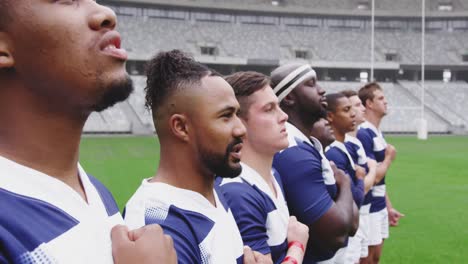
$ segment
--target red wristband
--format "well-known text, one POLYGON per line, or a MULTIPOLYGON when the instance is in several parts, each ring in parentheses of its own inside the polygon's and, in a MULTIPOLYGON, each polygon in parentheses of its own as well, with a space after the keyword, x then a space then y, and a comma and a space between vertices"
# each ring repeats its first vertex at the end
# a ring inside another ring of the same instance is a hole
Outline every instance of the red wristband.
POLYGON ((297 241, 293 241, 288 244, 288 248, 290 248, 294 246, 299 247, 302 251, 304 254, 305 250, 304 246, 301 242, 297 241))
POLYGON ((286 256, 282 263, 290 261, 291 262, 294 264, 298 264, 298 262, 294 257, 290 256, 286 256))

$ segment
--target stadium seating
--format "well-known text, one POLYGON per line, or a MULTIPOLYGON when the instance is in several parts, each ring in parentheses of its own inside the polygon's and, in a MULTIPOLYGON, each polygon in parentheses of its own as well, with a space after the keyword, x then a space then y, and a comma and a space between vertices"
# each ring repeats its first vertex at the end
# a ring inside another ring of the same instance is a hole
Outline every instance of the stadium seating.
POLYGON ((84 128, 84 133, 131 133, 131 124, 126 117, 124 112, 120 106, 122 104, 118 104, 100 113, 92 113, 87 122, 84 128))
MULTIPOLYGON (((445 83, 441 82, 427 82, 426 91, 425 117, 428 121, 428 131, 436 133, 446 133, 451 131, 451 127, 467 127, 468 123, 463 113, 468 107, 466 100, 468 97, 468 84, 464 82, 445 83), (446 91, 450 88, 450 92, 446 91)), ((384 120, 382 124, 382 130, 388 132, 407 133, 416 131, 419 117, 421 116, 421 112, 420 108, 421 104, 420 97, 421 87, 418 82, 400 81, 399 83, 381 83, 386 95, 389 106, 388 115, 384 120)), ((93 113, 86 124, 84 131, 86 133, 131 133, 132 124, 127 118, 125 112, 121 106, 125 103, 129 104, 143 126, 154 132, 154 128, 152 118, 150 112, 144 107, 144 88, 146 85, 146 78, 143 76, 132 76, 135 86, 135 92, 130 96, 128 100, 100 113, 93 113)), ((358 90, 363 83, 355 82, 322 81, 318 83, 325 89, 327 93, 332 93, 347 89, 358 90)))
MULTIPOLYGON (((421 103, 419 97, 408 93, 404 88, 397 84, 391 83, 380 83, 385 93, 388 104, 388 115, 382 120, 382 130, 388 132, 395 132, 402 133, 415 132, 418 126, 418 122, 421 115, 421 103)), ((337 82, 323 81, 318 83, 324 88, 327 93, 332 93, 341 91, 346 89, 357 90, 364 84, 357 82, 337 82)), ((428 121, 428 128, 429 132, 442 133, 449 131, 449 126, 445 120, 432 112, 426 112, 425 117, 428 121)))
MULTIPOLYGON (((318 10, 342 10, 351 11, 358 10, 360 6, 366 6, 366 8, 360 8, 365 10, 370 7, 370 0, 357 1, 355 0, 277 0, 279 7, 285 7, 300 8, 311 11, 318 10)), ((264 8, 272 6, 272 0, 178 0, 178 2, 190 6, 194 6, 202 4, 206 6, 214 6, 218 7, 229 6, 246 6, 251 8, 260 10, 264 8)), ((379 1, 375 1, 375 6, 376 10, 391 11, 398 11, 408 13, 416 13, 421 11, 421 1, 407 0, 381 0, 379 1)), ((449 1, 431 0, 426 0, 426 10, 431 11, 438 11, 439 4, 444 3, 451 3, 454 10, 468 10, 468 0, 453 0, 449 1)), ((159 3, 171 4, 173 2, 169 0, 164 1, 158 0, 159 3)))
POLYGON ((466 115, 466 111, 468 108, 468 86, 466 82, 449 82, 447 83, 430 81, 426 81, 425 85, 427 88, 427 92, 440 101, 445 107, 449 109, 460 117, 464 121, 464 125, 468 127, 468 118, 466 115))
MULTIPOLYGON (((158 51, 176 48, 188 51, 196 56, 205 55, 201 53, 201 46, 216 47, 215 57, 280 60, 295 59, 295 50, 304 50, 308 52, 307 59, 332 62, 363 62, 368 63, 370 56, 369 52, 371 43, 369 30, 363 28, 358 25, 354 28, 345 28, 338 26, 330 25, 318 27, 309 27, 283 24, 256 24, 240 22, 195 21, 190 19, 173 19, 138 16, 119 16, 119 29, 123 36, 123 45, 129 52, 130 59, 147 60, 158 51)), ((404 64, 418 64, 421 60, 421 47, 420 33, 413 31, 377 30, 375 36, 376 47, 375 52, 375 62, 386 62, 385 53, 395 53, 397 62, 404 64)), ((442 32, 428 32, 426 36, 426 54, 425 59, 427 64, 440 64, 449 65, 462 63, 462 53, 466 53, 467 34, 441 31, 442 32)))
POLYGON ((132 76, 132 79, 134 82, 135 89, 133 94, 129 97, 128 101, 133 110, 139 118, 141 123, 146 127, 154 131, 154 127, 152 117, 150 112, 145 106, 145 102, 144 89, 146 86, 146 77, 142 76, 132 76))
MULTIPOLYGON (((468 85, 464 82, 447 83, 439 82, 426 82, 425 89, 425 102, 426 108, 432 109, 436 113, 438 113, 441 117, 445 119, 452 125, 456 127, 468 127, 468 121, 464 114, 468 106, 466 100, 468 93, 468 85)), ((400 81, 400 84, 416 97, 421 98, 422 86, 417 82, 400 81)))
MULTIPOLYGON (((161 8, 161 6, 122 4, 122 10, 115 3, 119 21, 118 28, 122 35, 122 45, 129 53, 130 61, 148 61, 157 52, 177 48, 193 54, 197 59, 203 58, 218 64, 240 62, 254 65, 258 62, 271 65, 297 59, 298 51, 306 61, 342 65, 350 65, 355 70, 369 64, 371 39, 368 18, 335 18, 329 15, 340 10, 354 10, 367 1, 343 0, 280 0, 278 8, 294 7, 305 10, 327 10, 327 16, 296 16, 288 13, 222 12, 220 8, 213 12, 182 8, 175 10, 161 8), (205 46, 214 48, 207 55, 205 46)), ((430 132, 448 133, 454 128, 468 129, 468 119, 464 113, 468 106, 468 84, 464 82, 439 82, 426 82, 425 110, 430 132)), ((421 61, 420 34, 417 21, 394 18, 389 21, 377 21, 375 35, 375 62, 387 65, 418 65, 421 61), (394 58, 388 59, 388 53, 395 54, 394 58)), ((130 133, 136 131, 155 131, 151 115, 144 105, 145 76, 131 76, 135 84, 135 91, 128 100, 101 113, 93 113, 85 126, 85 133, 130 133)), ((467 52, 468 34, 463 33, 468 29, 468 23, 434 23, 427 26, 425 62, 430 65, 466 65, 462 58, 467 52)), ((389 102, 389 113, 382 126, 386 132, 415 132, 416 120, 420 115, 421 87, 418 82, 400 81, 395 83, 382 83, 389 102)), ((237 6, 247 7, 254 11, 273 6, 270 0, 176 0, 179 5, 214 7, 220 6, 228 9, 237 6)), ((418 14, 420 8, 420 1, 396 0, 376 1, 376 9, 418 14)), ((344 79, 340 82, 324 81, 318 82, 329 92, 347 89, 358 89, 362 83, 344 79)), ((468 11, 468 0, 452 0, 451 3, 457 12, 468 11)), ((429 11, 436 11, 441 1, 428 0, 426 4, 429 11)), ((165 0, 158 0, 164 6, 165 0)), ((167 1, 166 5, 171 5, 172 1, 167 1)))

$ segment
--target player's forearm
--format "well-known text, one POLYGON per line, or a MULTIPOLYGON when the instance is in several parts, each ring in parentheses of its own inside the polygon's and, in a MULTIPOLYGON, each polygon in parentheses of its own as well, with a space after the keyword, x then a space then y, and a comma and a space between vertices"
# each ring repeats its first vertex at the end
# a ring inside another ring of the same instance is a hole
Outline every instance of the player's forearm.
POLYGON ((390 159, 385 159, 384 161, 378 164, 376 171, 375 183, 377 183, 381 181, 384 177, 386 175, 387 171, 389 168, 392 162, 390 159))
POLYGON ((376 177, 376 168, 374 167, 375 168, 370 168, 368 174, 365 176, 364 181, 364 192, 366 195, 369 191, 374 185, 377 182, 376 177))
POLYGON ((388 195, 388 193, 385 194, 387 209, 393 208, 392 204, 388 195))
POLYGON ((284 264, 295 263, 301 264, 303 261, 303 259, 305 251, 304 251, 307 245, 302 245, 303 247, 301 248, 300 246, 292 244, 290 244, 288 248, 287 254, 286 254, 285 258, 282 263, 284 264), (296 262, 293 261, 296 260, 296 262))
POLYGON ((340 184, 336 200, 328 211, 318 220, 312 223, 309 227, 309 238, 312 237, 321 242, 321 246, 325 249, 330 250, 337 250, 344 246, 348 237, 353 224, 353 206, 354 202, 352 198, 349 179, 340 184))
POLYGON ((341 218, 343 227, 349 231, 351 229, 353 222, 353 206, 354 202, 352 193, 350 185, 350 182, 344 182, 340 187, 342 188, 339 188, 335 204, 339 210, 341 218))

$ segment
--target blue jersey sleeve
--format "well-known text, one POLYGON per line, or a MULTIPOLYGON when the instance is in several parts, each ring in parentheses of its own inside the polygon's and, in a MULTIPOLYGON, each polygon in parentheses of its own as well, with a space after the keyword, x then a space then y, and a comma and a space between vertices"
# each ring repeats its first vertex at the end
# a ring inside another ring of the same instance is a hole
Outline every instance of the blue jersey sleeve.
POLYGON ((202 263, 199 244, 206 236, 214 224, 214 222, 199 213, 188 211, 171 205, 167 214, 167 217, 163 219, 159 217, 153 217, 153 215, 145 213, 145 225, 158 224, 162 227, 164 233, 172 237, 177 256, 178 262, 179 264, 202 263))
POLYGON ((351 187, 353 198, 358 208, 360 208, 363 202, 365 194, 364 191, 364 184, 363 180, 359 179, 358 179, 355 184, 351 187))
POLYGON ((373 150, 373 138, 371 134, 365 129, 359 129, 357 133, 357 137, 360 141, 362 144, 366 154, 368 158, 370 158, 376 160, 375 154, 373 150))
POLYGON ((338 168, 346 172, 347 172, 348 168, 348 164, 349 162, 346 155, 345 154, 341 154, 343 153, 335 147, 331 147, 325 154, 326 158, 330 161, 333 161, 337 167, 338 168))
POLYGON ((364 188, 363 181, 355 178, 355 173, 354 169, 349 161, 349 160, 345 153, 335 147, 331 147, 325 154, 327 158, 335 163, 337 167, 345 172, 351 181, 351 191, 353 196, 353 200, 354 200, 358 208, 362 205, 362 202, 364 198, 364 188))
POLYGON ((177 256, 178 264, 182 264, 201 263, 199 249, 194 246, 198 243, 194 243, 194 239, 195 240, 191 234, 183 231, 184 230, 176 226, 168 225, 161 224, 165 234, 169 235, 173 240, 177 256))
POLYGON ((326 187, 322 173, 321 160, 320 154, 311 146, 307 145, 302 147, 292 147, 285 150, 275 156, 273 165, 282 177, 283 187, 285 192, 286 198, 291 215, 295 215, 302 223, 309 225, 315 222, 323 216, 330 208, 334 204, 326 187))
POLYGON ((267 242, 268 238, 266 226, 267 212, 264 201, 254 187, 244 182, 233 182, 222 185, 220 188, 231 210, 241 234, 244 245, 248 245, 251 249, 259 252, 263 254, 271 254, 270 248, 267 242))

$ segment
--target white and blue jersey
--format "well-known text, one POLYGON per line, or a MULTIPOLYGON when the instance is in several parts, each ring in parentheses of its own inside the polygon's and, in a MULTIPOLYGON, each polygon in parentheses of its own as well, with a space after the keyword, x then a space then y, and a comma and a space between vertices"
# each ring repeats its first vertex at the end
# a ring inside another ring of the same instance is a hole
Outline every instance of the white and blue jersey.
POLYGON ((163 183, 150 183, 146 178, 126 205, 125 214, 125 223, 132 229, 152 224, 160 224, 164 232, 172 237, 179 264, 200 263, 243 263, 243 245, 241 237, 232 214, 223 197, 215 187, 214 193, 216 206, 212 204, 203 196, 196 192, 179 188, 163 183))
POLYGON ((364 185, 363 180, 356 177, 356 169, 355 164, 344 143, 335 140, 329 147, 326 152, 326 157, 329 161, 333 161, 337 167, 342 170, 350 177, 351 183, 351 190, 353 197, 353 199, 357 207, 360 208, 363 202, 364 196, 364 185))
POLYGON ((23 264, 38 263, 42 264, 57 263, 113 263, 110 233, 112 227, 123 222, 117 206, 110 192, 96 179, 86 174, 78 163, 79 176, 87 198, 87 202, 75 191, 63 182, 55 178, 7 159, 0 156, 0 207, 3 211, 0 215, 0 263, 16 263, 23 264))
POLYGON ((254 250, 264 254, 271 254, 273 263, 281 263, 285 256, 288 248, 287 239, 287 234, 289 219, 289 213, 283 193, 282 188, 275 177, 279 177, 276 171, 273 170, 271 176, 276 192, 276 196, 272 191, 267 183, 257 171, 242 162, 242 172, 239 177, 231 179, 218 177, 216 183, 221 191, 224 195, 228 204, 231 209, 242 237, 244 243, 254 250))
MULTIPOLYGON (((365 169, 367 174, 369 170, 367 163, 367 156, 361 142, 355 137, 346 134, 345 139, 345 145, 347 149, 349 154, 353 160, 355 164, 357 164, 365 169)), ((369 212, 370 205, 372 198, 372 192, 370 191, 365 194, 363 202, 360 209, 360 213, 368 214, 369 212)))
MULTIPOLYGON (((324 156, 321 144, 314 138, 308 138, 293 125, 286 123, 287 133, 288 131, 289 146, 274 156, 273 166, 281 176, 286 199, 289 210, 292 215, 296 216, 299 221, 307 225, 311 225, 323 216, 332 206, 337 194, 337 189, 335 179, 328 160, 324 156)), ((336 251, 327 250, 324 253, 320 242, 315 235, 311 235, 308 243, 304 259, 304 263, 310 263, 332 258, 336 251)))
MULTIPOLYGON (((359 129, 357 133, 357 137, 362 144, 366 154, 370 158, 376 160, 377 163, 383 162, 385 158, 385 151, 387 144, 382 133, 373 125, 371 123, 366 121, 360 125, 359 129)), ((381 181, 376 184, 371 190, 372 194, 370 211, 371 213, 380 211, 386 208, 386 204, 385 193, 386 193, 385 176, 384 176, 381 181)))

